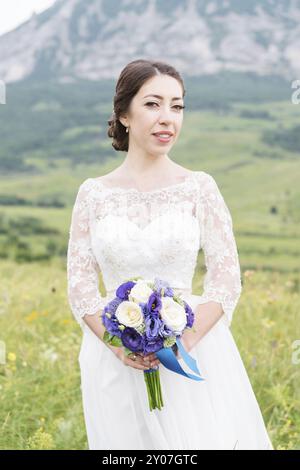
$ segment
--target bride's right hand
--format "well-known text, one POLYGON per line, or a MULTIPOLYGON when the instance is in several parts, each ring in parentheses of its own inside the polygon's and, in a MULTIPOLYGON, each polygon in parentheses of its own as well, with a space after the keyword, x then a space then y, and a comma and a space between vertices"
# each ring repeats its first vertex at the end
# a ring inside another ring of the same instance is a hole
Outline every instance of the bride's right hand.
POLYGON ((114 347, 111 348, 116 356, 122 361, 124 365, 132 367, 136 369, 143 370, 147 370, 151 367, 152 369, 158 366, 160 362, 153 352, 145 356, 137 353, 135 361, 133 358, 133 354, 129 356, 126 355, 122 347, 114 347))

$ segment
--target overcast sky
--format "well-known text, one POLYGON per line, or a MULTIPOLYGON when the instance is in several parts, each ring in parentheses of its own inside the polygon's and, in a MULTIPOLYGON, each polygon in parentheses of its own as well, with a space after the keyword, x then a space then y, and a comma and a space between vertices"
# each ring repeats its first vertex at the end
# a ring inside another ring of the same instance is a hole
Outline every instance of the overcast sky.
POLYGON ((53 4, 56 0, 2 0, 0 4, 0 35, 4 33, 13 29, 25 21, 30 18, 33 12, 39 13, 47 8, 53 4))

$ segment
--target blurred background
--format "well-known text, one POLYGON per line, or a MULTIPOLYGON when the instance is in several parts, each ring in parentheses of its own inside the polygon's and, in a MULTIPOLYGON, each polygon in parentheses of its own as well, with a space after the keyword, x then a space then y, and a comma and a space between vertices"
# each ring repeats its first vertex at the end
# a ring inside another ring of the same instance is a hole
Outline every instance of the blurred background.
MULTIPOLYGON (((114 150, 106 133, 117 78, 126 63, 139 58, 165 61, 176 67, 184 79, 186 91, 183 129, 177 143, 168 156, 189 169, 206 171, 214 177, 231 211, 242 271, 243 292, 233 318, 232 330, 261 408, 273 445, 278 449, 300 449, 300 308, 299 285, 300 183, 300 0, 46 0, 24 2, 12 1, 0 7, 0 376, 0 448, 87 449, 81 403, 79 371, 77 361, 82 332, 71 316, 66 294, 66 255, 72 208, 79 185, 87 178, 106 174, 121 164, 126 154, 114 150)), ((204 271, 204 254, 200 251, 193 283, 195 293, 201 294, 204 271)), ((100 291, 104 295, 106 290, 100 277, 100 291)))

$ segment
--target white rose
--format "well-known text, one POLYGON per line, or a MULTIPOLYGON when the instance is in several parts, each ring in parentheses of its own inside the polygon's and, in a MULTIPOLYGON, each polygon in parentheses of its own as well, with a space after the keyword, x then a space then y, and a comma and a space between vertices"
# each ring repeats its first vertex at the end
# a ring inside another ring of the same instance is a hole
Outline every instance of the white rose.
POLYGON ((123 301, 117 308, 116 312, 116 316, 119 322, 127 327, 136 328, 143 324, 144 320, 143 311, 142 313, 141 307, 137 304, 133 302, 129 301, 123 301))
POLYGON ((147 302, 150 296, 153 292, 153 290, 148 286, 147 281, 143 280, 137 280, 136 284, 133 287, 129 295, 129 299, 134 302, 140 303, 144 303, 147 302))
POLYGON ((176 302, 170 297, 162 297, 161 299, 162 303, 162 307, 160 312, 162 320, 164 321, 166 325, 176 333, 181 333, 186 326, 187 319, 185 310, 183 306, 176 302))

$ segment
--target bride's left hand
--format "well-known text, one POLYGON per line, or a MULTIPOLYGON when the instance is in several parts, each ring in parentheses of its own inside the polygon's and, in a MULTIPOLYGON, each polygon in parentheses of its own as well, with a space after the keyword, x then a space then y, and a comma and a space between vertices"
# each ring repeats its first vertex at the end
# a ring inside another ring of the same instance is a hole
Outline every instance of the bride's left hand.
MULTIPOLYGON (((192 348, 192 347, 189 342, 187 337, 183 334, 180 339, 180 341, 186 352, 189 353, 189 352, 192 348)), ((176 354, 175 354, 178 360, 182 358, 178 349, 177 348, 176 354)))
POLYGON ((159 366, 160 362, 155 353, 150 353, 145 355, 139 354, 137 355, 140 355, 144 360, 144 364, 150 367, 155 367, 159 366))

